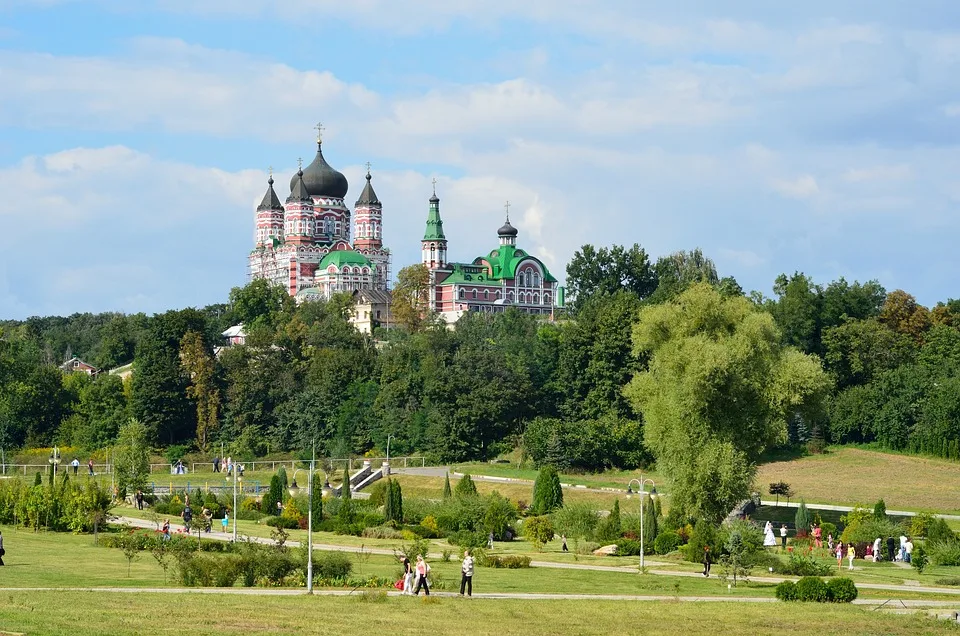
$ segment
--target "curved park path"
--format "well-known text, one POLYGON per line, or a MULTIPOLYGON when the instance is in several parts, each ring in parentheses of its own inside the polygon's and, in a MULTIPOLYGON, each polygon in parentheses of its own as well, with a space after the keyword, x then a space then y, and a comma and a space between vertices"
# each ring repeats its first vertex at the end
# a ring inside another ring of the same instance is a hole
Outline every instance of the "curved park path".
MULTIPOLYGON (((540 598, 601 599, 674 600, 675 596, 570 595, 540 594, 521 594, 488 594, 482 596, 492 598, 540 598)), ((857 582, 857 588, 897 592, 930 593, 950 595, 960 595, 960 588, 938 587, 928 587, 912 585, 899 585, 857 582)), ((531 561, 531 567, 550 569, 568 569, 628 573, 638 573, 638 567, 620 566, 609 566, 573 563, 538 561, 531 561)), ((393 549, 334 545, 314 542, 313 549, 323 551, 362 552, 370 554, 394 556, 393 549)), ((156 524, 146 520, 120 516, 116 518, 116 522, 127 526, 156 530, 156 524)), ((660 576, 701 577, 697 572, 690 572, 648 569, 647 574, 660 576)), ((204 540, 231 541, 233 537, 232 533, 212 531, 203 535, 204 540)), ((799 580, 795 577, 759 577, 751 576, 750 581, 768 583, 777 583, 787 580, 799 580)), ((243 536, 244 539, 263 544, 273 544, 272 540, 268 538, 243 536)), ((705 600, 737 601, 742 600, 748 601, 752 599, 725 597, 702 597, 705 600)), ((655 568, 668 564, 647 560, 646 564, 655 568)), ((298 548, 301 543, 291 540, 286 544, 298 548)), ((171 531, 182 531, 182 526, 171 525, 171 531)), ((430 553, 429 558, 441 558, 440 554, 430 553)), ((697 600, 701 597, 682 597, 680 599, 697 600)), ((926 603, 944 604, 942 601, 922 601, 926 603)), ((772 599, 753 599, 754 602, 765 602, 772 599)), ((874 600, 864 600, 864 604, 876 603, 874 600)), ((157 590, 168 591, 165 587, 157 590)), ((98 590, 107 588, 92 588, 98 590)), ((302 593, 296 591, 290 593, 302 593)))

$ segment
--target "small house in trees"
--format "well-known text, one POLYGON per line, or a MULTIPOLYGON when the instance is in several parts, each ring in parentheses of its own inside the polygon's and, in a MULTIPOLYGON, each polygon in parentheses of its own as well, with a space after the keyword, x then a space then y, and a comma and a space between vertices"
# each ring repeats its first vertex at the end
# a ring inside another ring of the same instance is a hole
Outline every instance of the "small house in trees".
POLYGON ((374 327, 390 328, 394 326, 391 317, 391 292, 372 289, 361 289, 353 293, 354 304, 349 319, 350 323, 360 332, 366 334, 372 334, 374 327))
POLYGON ((65 373, 85 373, 89 375, 94 376, 99 373, 99 369, 74 356, 58 367, 65 373))
POLYGON ((242 324, 238 324, 230 327, 221 334, 226 339, 226 346, 242 345, 245 344, 246 334, 242 324))

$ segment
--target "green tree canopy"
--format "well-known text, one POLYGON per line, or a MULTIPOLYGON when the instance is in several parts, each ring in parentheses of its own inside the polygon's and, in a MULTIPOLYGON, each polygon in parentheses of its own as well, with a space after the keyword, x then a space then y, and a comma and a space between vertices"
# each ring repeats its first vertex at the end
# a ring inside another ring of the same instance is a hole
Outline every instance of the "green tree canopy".
POLYGON ((556 467, 548 464, 541 468, 535 481, 531 508, 534 514, 542 515, 551 513, 555 510, 563 507, 563 493, 556 467))
POLYGON ((831 385, 818 360, 781 344, 781 337, 771 316, 741 297, 725 298, 709 284, 696 284, 671 302, 642 309, 633 333, 636 355, 649 356, 649 368, 636 374, 625 392, 645 418, 645 440, 672 484, 671 504, 690 516, 721 520, 736 502, 749 494, 754 474, 753 462, 765 448, 787 440, 787 421, 796 417, 814 426, 831 385))
POLYGON ((566 278, 567 288, 573 300, 571 304, 574 309, 579 309, 582 305, 595 296, 609 296, 621 291, 627 292, 639 299, 644 299, 654 292, 657 286, 657 278, 646 253, 637 243, 629 248, 614 244, 611 248, 602 247, 598 249, 588 243, 575 252, 566 269, 566 278))

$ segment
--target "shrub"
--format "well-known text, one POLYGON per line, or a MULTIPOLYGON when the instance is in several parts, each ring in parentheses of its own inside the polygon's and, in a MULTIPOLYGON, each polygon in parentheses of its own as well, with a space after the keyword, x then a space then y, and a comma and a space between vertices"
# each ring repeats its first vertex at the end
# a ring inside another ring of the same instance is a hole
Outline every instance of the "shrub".
POLYGON ((556 530, 570 539, 579 540, 592 538, 600 520, 598 513, 592 506, 584 503, 569 503, 562 508, 554 512, 553 519, 556 530))
POLYGON ((954 542, 957 538, 956 534, 951 530, 945 521, 941 518, 934 518, 929 521, 926 530, 925 537, 927 541, 932 543, 949 542, 954 542))
POLYGON ((875 519, 884 521, 887 519, 885 501, 881 498, 876 503, 873 509, 873 515, 875 519))
POLYGON ((823 522, 820 524, 822 540, 825 546, 828 536, 832 534, 836 538, 838 537, 837 532, 837 526, 830 522, 823 522))
POLYGON ((639 556, 641 552, 640 542, 635 540, 627 539, 621 539, 616 542, 617 550, 616 552, 617 556, 639 556))
POLYGON ((385 505, 387 495, 389 487, 389 480, 379 480, 373 484, 370 490, 370 496, 368 500, 373 506, 378 507, 385 505))
POLYGON ((775 572, 781 574, 805 577, 827 576, 831 573, 832 569, 830 565, 818 562, 808 554, 793 552, 789 556, 788 561, 780 563, 779 567, 775 565, 775 572))
POLYGON ((816 602, 826 602, 829 598, 829 594, 827 586, 820 577, 813 576, 805 576, 796 583, 796 598, 801 601, 816 602))
POLYGON ((576 553, 579 555, 591 555, 593 552, 601 547, 598 543, 587 541, 578 543, 580 544, 576 546, 576 553))
POLYGON ((548 514, 555 510, 563 507, 563 494, 556 468, 549 464, 542 467, 539 472, 534 485, 533 500, 531 507, 532 512, 539 515, 548 514))
POLYGON ((938 565, 949 566, 960 566, 960 541, 948 541, 944 542, 927 542, 927 551, 928 555, 933 562, 938 565))
POLYGON ((299 524, 297 520, 281 516, 270 516, 265 519, 264 523, 269 526, 278 528, 291 529, 299 529, 299 524))
POLYGON ((486 547, 488 540, 488 536, 481 532, 461 531, 448 534, 447 540, 450 544, 465 548, 473 548, 486 547))
POLYGON ((775 589, 775 595, 778 600, 785 601, 793 601, 797 600, 797 595, 796 584, 791 580, 785 580, 778 584, 775 589))
POLYGON ((937 585, 952 586, 960 586, 960 577, 954 576, 949 577, 945 577, 936 579, 935 582, 937 585))
POLYGON ((523 531, 526 538, 533 543, 539 552, 545 544, 554 538, 554 529, 551 520, 545 516, 529 517, 524 524, 523 531))
POLYGON ((923 571, 926 567, 929 561, 929 558, 926 551, 922 545, 916 545, 912 553, 910 561, 912 566, 917 572, 922 574, 923 571))
POLYGON ((402 539, 403 537, 401 532, 388 526, 377 526, 373 527, 368 527, 363 529, 361 536, 366 538, 385 539, 402 539))
POLYGON ((686 548, 685 557, 688 561, 699 563, 703 562, 704 547, 709 546, 714 554, 719 552, 717 544, 717 529, 708 521, 704 519, 700 519, 696 523, 686 548))
POLYGON ((420 523, 420 527, 425 531, 425 536, 432 538, 439 536, 440 532, 437 521, 433 515, 426 515, 420 523))
POLYGON ((458 497, 468 497, 477 495, 477 489, 469 473, 466 473, 457 483, 453 493, 458 497))
POLYGON ((485 556, 481 565, 485 567, 514 569, 527 568, 531 567, 531 557, 523 555, 510 555, 508 556, 485 556))
POLYGON ((676 532, 670 531, 666 531, 660 533, 656 538, 654 542, 654 551, 659 555, 665 555, 679 548, 682 544, 682 539, 676 532))
POLYGON ((858 596, 858 591, 853 581, 849 578, 841 577, 830 579, 827 583, 827 590, 830 601, 838 603, 849 603, 855 600, 858 596))
POLYGON ((932 515, 928 513, 919 513, 911 518, 909 530, 908 532, 909 536, 918 537, 920 536, 927 537, 927 532, 928 526, 933 519, 932 515))
POLYGON ((349 557, 345 553, 338 551, 325 551, 314 556, 314 576, 320 578, 329 579, 346 578, 352 571, 352 563, 349 557))
POLYGON ((615 500, 614 504, 610 511, 609 515, 601 521, 597 530, 597 538, 601 541, 615 541, 622 536, 621 517, 620 513, 619 500, 615 500))
POLYGON ((811 520, 810 515, 804 500, 801 500, 795 515, 795 520, 796 531, 798 535, 802 533, 805 535, 809 533, 811 520))

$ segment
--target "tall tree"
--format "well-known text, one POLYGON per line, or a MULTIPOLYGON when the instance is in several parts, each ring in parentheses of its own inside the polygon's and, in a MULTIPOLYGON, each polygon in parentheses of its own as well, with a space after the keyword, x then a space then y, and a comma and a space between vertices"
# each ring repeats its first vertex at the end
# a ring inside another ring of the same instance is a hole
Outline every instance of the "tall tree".
POLYGON ((551 465, 545 465, 540 470, 534 485, 532 507, 533 513, 539 515, 549 514, 555 510, 563 507, 563 494, 556 468, 551 465))
POLYGON ((925 307, 918 304, 913 296, 902 290, 895 290, 887 295, 879 315, 880 322, 897 332, 910 337, 917 345, 922 344, 925 333, 931 327, 930 311, 925 307))
POLYGON ((657 278, 645 251, 637 243, 629 248, 618 245, 596 249, 593 245, 587 244, 575 252, 566 269, 567 287, 573 299, 572 305, 577 309, 595 295, 611 295, 621 291, 629 293, 642 300, 654 292, 657 286, 657 278))
POLYGON ((113 452, 113 462, 115 467, 119 490, 121 494, 134 490, 145 488, 149 475, 149 457, 150 451, 147 427, 136 419, 131 419, 120 428, 116 445, 113 452))
POLYGON ((429 294, 430 272, 424 264, 416 264, 402 268, 397 274, 397 282, 392 291, 391 312, 395 321, 409 332, 420 331, 429 319, 429 294))
POLYGON ((214 358, 208 350, 201 335, 194 331, 188 331, 180 341, 180 355, 181 363, 190 382, 186 389, 187 396, 196 402, 197 422, 196 437, 198 446, 203 452, 208 449, 211 433, 218 427, 219 421, 220 394, 216 381, 216 370, 214 358))
POLYGON ((626 393, 644 415, 646 443, 672 484, 671 504, 690 517, 702 516, 719 521, 739 501, 749 494, 754 474, 753 462, 767 446, 786 441, 788 419, 816 417, 830 385, 817 359, 784 347, 772 317, 741 297, 725 298, 708 284, 696 284, 669 303, 643 308, 633 334, 637 355, 649 356, 649 368, 636 374, 626 393))
MULTIPOLYGON (((720 281, 715 264, 711 259, 705 256, 699 247, 691 251, 678 251, 658 259, 654 267, 657 277, 658 284, 651 300, 658 303, 668 300, 681 293, 691 285, 698 283, 706 283, 714 286, 719 285, 720 281)), ((729 289, 736 283, 727 281, 725 287, 729 289)))

